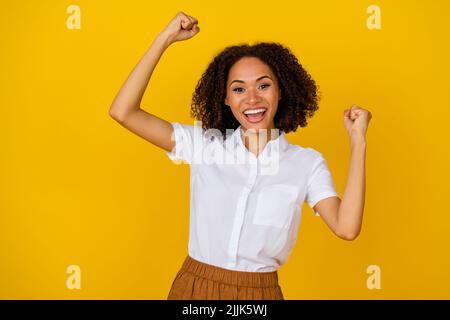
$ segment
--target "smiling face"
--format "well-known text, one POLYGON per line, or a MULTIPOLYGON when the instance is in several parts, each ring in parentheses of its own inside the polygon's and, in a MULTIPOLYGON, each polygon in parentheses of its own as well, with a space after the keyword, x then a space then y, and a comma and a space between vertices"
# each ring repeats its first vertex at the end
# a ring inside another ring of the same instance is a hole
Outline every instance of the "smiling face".
POLYGON ((278 82, 270 67, 263 63, 260 59, 253 57, 244 57, 235 63, 230 69, 227 80, 227 92, 225 100, 225 104, 230 107, 233 114, 236 119, 241 125, 243 130, 253 129, 257 132, 261 129, 274 129, 274 117, 276 113, 279 99, 281 99, 281 90, 279 89, 278 82))

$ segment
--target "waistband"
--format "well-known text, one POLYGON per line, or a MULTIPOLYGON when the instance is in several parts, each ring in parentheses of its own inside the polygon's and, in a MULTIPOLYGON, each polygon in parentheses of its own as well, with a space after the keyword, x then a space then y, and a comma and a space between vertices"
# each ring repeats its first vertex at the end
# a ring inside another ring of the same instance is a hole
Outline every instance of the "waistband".
POLYGON ((226 269, 205 263, 194 259, 188 255, 187 256, 181 268, 185 272, 186 272, 218 282, 231 285, 251 287, 278 287, 278 271, 266 272, 251 272, 232 270, 226 269))

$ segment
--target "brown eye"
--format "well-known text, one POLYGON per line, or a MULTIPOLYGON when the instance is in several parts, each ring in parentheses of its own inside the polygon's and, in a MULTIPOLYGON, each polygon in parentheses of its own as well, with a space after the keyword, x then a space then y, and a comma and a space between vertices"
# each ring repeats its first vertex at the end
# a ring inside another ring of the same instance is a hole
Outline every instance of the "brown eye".
MULTIPOLYGON (((241 89, 241 90, 245 90, 244 89, 240 87, 236 87, 238 88, 234 88, 232 91, 234 92, 241 93, 244 91, 237 91, 241 89)), ((264 88, 266 87, 270 87, 270 84, 262 84, 261 87, 265 86, 264 87, 264 88)))

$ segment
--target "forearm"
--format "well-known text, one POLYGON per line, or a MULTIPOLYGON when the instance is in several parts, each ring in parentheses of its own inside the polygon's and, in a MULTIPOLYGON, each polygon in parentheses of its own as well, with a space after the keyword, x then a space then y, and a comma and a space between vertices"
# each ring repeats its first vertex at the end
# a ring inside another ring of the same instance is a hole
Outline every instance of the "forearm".
POLYGON ((348 176, 338 215, 338 232, 348 238, 353 239, 358 235, 361 229, 364 206, 365 198, 365 165, 366 143, 364 136, 355 135, 350 137, 351 148, 351 152, 348 176))
POLYGON ((142 98, 149 81, 154 70, 164 51, 170 44, 168 41, 167 37, 164 33, 160 33, 156 38, 132 71, 116 96, 109 110, 110 115, 118 119, 122 118, 128 113, 139 109, 142 98))

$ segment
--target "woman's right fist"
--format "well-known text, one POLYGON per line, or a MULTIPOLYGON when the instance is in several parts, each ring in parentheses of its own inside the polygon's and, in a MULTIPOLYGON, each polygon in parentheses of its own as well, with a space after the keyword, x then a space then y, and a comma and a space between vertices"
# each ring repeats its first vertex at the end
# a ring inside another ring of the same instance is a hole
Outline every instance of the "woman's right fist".
POLYGON ((193 17, 185 14, 184 12, 180 11, 175 16, 161 33, 167 37, 169 44, 173 43, 177 41, 181 41, 189 39, 195 35, 201 30, 198 26, 198 21, 193 17))

